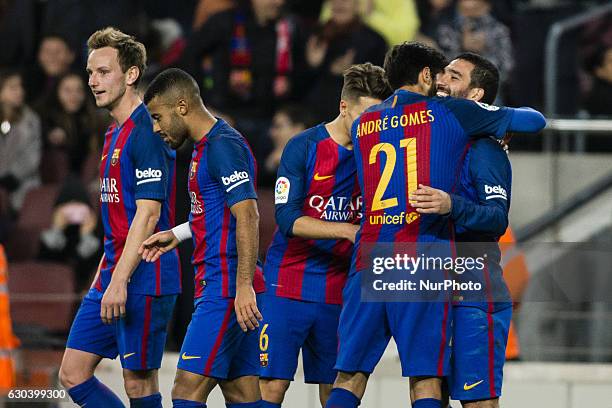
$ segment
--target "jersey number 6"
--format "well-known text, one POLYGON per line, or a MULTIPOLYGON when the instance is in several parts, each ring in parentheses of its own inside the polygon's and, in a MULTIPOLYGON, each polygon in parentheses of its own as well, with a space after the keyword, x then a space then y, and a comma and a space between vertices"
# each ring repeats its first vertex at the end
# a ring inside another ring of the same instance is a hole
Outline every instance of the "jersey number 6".
POLYGON ((267 327, 268 329, 269 324, 264 324, 264 325, 260 333, 259 342, 259 346, 261 351, 263 352, 267 351, 269 344, 269 337, 266 333, 267 327))

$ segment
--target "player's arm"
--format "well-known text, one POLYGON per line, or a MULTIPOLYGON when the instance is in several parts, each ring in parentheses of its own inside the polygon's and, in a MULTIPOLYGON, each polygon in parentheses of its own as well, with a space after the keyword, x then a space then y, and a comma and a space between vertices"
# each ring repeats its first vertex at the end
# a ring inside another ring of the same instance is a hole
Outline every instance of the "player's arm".
POLYGON ((101 307, 101 318, 106 323, 112 322, 113 318, 119 318, 125 315, 125 304, 127 300, 127 285, 131 276, 141 260, 139 249, 143 242, 153 233, 160 218, 162 203, 168 195, 168 180, 171 161, 175 154, 170 149, 152 129, 142 127, 135 130, 128 140, 127 152, 134 169, 134 196, 136 203, 136 211, 128 231, 123 251, 113 272, 112 277, 103 297, 101 307))
POLYGON ((544 116, 539 112, 530 108, 516 108, 500 107, 463 99, 447 98, 441 102, 451 110, 463 129, 468 135, 477 137, 488 136, 492 135, 500 140, 509 132, 534 133, 538 132, 544 128, 546 124, 544 116))
POLYGON ((355 242, 355 237, 360 226, 342 222, 333 222, 325 221, 308 216, 303 216, 294 221, 292 232, 295 237, 296 236, 307 239, 332 239, 330 240, 346 239, 353 243, 355 242))
POLYGON ((482 139, 477 142, 472 149, 469 165, 469 177, 476 191, 478 201, 474 202, 456 194, 451 194, 452 208, 450 215, 456 225, 460 225, 469 230, 489 235, 493 237, 498 237, 504 234, 508 225, 508 215, 510 203, 511 183, 511 167, 507 155, 495 141, 488 139, 482 139))
POLYGON ((528 107, 522 107, 520 108, 510 108, 513 112, 512 119, 510 123, 508 131, 510 132, 535 133, 543 129, 546 125, 545 117, 538 111, 528 107))
POLYGON ((224 192, 225 201, 236 221, 236 240, 238 260, 236 282, 236 294, 234 304, 237 320, 243 331, 254 330, 259 326, 258 322, 262 317, 257 306, 257 300, 253 285, 253 278, 256 268, 259 240, 258 236, 259 218, 256 201, 257 197, 255 190, 255 163, 248 148, 235 139, 227 137, 221 137, 209 142, 209 147, 207 153, 209 174, 216 179, 224 192), (230 178, 235 174, 241 174, 240 178, 230 178))
POLYGON ((306 195, 306 179, 307 175, 306 162, 308 155, 308 146, 306 137, 298 137, 291 140, 284 149, 279 167, 275 191, 275 213, 276 221, 280 231, 287 237, 296 236, 308 239, 347 239, 354 242, 358 227, 353 224, 323 221, 303 214, 303 208, 306 195))
POLYGON ((141 260, 138 250, 143 242, 154 232, 160 216, 161 210, 161 203, 157 201, 141 199, 136 201, 137 208, 132 222, 129 229, 123 251, 113 272, 111 280, 102 300, 101 309, 101 317, 103 321, 108 324, 112 323, 113 319, 119 318, 125 316, 125 305, 127 298, 127 284, 131 276, 141 260))
POLYGON ((244 331, 253 330, 259 326, 258 320, 263 319, 258 309, 255 294, 253 287, 253 278, 256 267, 259 241, 259 215, 256 200, 252 199, 248 199, 235 204, 229 209, 236 220, 236 242, 238 258, 236 284, 236 293, 235 308, 238 322, 244 331))
POLYGON ((484 139, 477 142, 470 153, 469 174, 478 196, 478 203, 456 194, 449 194, 441 190, 422 185, 409 197, 414 201, 412 205, 420 213, 446 215, 450 217, 457 226, 462 226, 469 230, 486 234, 496 237, 501 236, 507 229, 511 180, 510 166, 505 152, 497 143, 489 139, 484 139))

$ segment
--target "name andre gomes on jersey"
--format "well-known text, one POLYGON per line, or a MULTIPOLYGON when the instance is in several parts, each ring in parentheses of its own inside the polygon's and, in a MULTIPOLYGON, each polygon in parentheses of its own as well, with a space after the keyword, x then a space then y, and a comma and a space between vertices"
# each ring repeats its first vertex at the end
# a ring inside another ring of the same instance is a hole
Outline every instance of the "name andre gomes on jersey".
POLYGON ((370 134, 400 127, 404 127, 422 125, 427 123, 434 122, 435 118, 431 110, 422 110, 418 111, 400 115, 386 116, 380 119, 364 121, 357 126, 357 137, 366 136, 370 134))

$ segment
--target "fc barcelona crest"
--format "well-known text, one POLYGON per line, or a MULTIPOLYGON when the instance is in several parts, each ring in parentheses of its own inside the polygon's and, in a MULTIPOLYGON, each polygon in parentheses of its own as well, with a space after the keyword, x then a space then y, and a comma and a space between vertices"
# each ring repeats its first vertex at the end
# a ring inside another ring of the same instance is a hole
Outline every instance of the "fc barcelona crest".
POLYGON ((116 165, 119 160, 120 156, 121 149, 114 149, 111 159, 111 165, 116 165))
POLYGON ((260 363, 261 367, 267 367, 268 365, 268 353, 260 353, 260 363))
POLYGON ((193 179, 195 176, 197 172, 197 168, 198 162, 195 162, 195 161, 191 163, 191 167, 189 175, 189 179, 193 179))

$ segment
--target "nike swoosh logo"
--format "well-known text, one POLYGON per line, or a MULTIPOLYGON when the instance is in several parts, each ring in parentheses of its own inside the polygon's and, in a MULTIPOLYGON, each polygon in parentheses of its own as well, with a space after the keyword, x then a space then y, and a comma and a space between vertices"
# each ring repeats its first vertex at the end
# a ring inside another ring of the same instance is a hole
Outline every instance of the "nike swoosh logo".
POLYGON ((130 353, 124 354, 123 358, 126 359, 136 354, 137 353, 134 352, 130 353))
POLYGON ((106 154, 102 156, 100 161, 104 161, 104 159, 109 155, 106 154))
POLYGON ((314 176, 314 180, 317 181, 321 181, 329 179, 333 177, 333 175, 324 176, 320 176, 317 172, 314 176))
POLYGON ((466 382, 464 385, 463 389, 466 391, 468 391, 474 388, 484 382, 484 380, 481 380, 473 384, 469 385, 466 382))
POLYGON ((183 353, 181 357, 184 360, 199 359, 202 357, 198 356, 190 356, 185 354, 187 353, 183 353))

